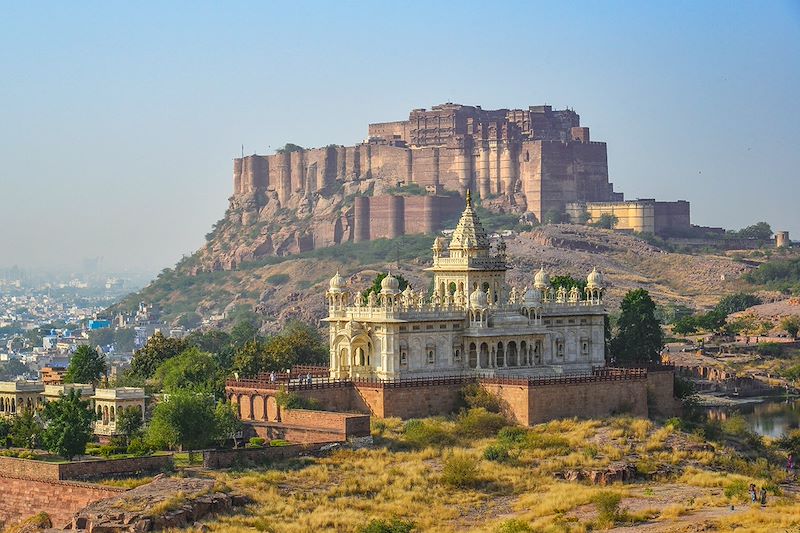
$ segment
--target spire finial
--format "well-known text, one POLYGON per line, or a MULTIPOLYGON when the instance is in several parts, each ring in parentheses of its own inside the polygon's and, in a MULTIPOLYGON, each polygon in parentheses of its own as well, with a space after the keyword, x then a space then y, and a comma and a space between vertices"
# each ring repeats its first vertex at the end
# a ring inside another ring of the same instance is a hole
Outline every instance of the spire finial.
POLYGON ((471 190, 468 188, 466 192, 466 205, 467 207, 471 207, 472 206, 471 195, 471 190))

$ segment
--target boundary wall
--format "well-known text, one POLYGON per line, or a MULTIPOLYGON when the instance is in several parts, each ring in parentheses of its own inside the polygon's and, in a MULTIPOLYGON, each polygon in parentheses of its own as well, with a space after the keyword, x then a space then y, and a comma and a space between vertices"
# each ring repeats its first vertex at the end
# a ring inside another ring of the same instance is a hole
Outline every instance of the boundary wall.
POLYGON ((111 475, 161 471, 171 469, 173 465, 172 455, 165 454, 131 458, 94 460, 57 463, 0 456, 0 473, 5 476, 45 481, 82 480, 111 475))
MULTIPOLYGON (((395 380, 347 380, 327 379, 306 383, 277 384, 258 380, 229 380, 226 387, 229 400, 239 406, 239 413, 243 420, 258 422, 283 422, 278 409, 272 414, 269 408, 275 402, 274 396, 282 388, 309 399, 314 399, 332 410, 368 413, 378 417, 416 418, 448 414, 461 407, 461 389, 469 383, 477 383, 500 398, 505 404, 509 416, 521 424, 529 425, 563 417, 598 417, 627 413, 645 417, 649 415, 670 416, 676 413, 676 403, 673 397, 673 367, 660 367, 652 370, 637 368, 603 369, 586 374, 551 377, 506 377, 467 375, 395 380), (267 406, 265 419, 260 405, 267 406)), ((326 429, 325 412, 308 412, 301 425, 318 430, 326 429)))

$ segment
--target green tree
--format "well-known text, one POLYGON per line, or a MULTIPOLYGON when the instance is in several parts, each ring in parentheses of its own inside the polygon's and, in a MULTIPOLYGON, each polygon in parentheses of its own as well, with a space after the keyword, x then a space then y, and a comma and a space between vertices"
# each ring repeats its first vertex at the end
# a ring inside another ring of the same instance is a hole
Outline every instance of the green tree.
POLYGON ((552 208, 545 212, 543 219, 544 224, 555 224, 569 221, 568 220, 568 217, 563 210, 552 208))
POLYGON ((244 376, 255 376, 262 372, 277 371, 288 369, 295 365, 304 365, 327 364, 328 360, 328 347, 324 340, 316 329, 297 321, 290 321, 281 333, 270 338, 263 342, 256 340, 247 343, 235 354, 233 368, 244 376))
POLYGON ((715 310, 723 312, 727 315, 742 311, 750 307, 761 304, 762 300, 755 295, 744 293, 736 293, 738 294, 729 295, 722 298, 715 307, 715 310))
POLYGON ((800 331, 800 316, 796 315, 784 317, 781 321, 781 327, 794 339, 796 339, 799 331, 800 331))
POLYGON ((149 445, 155 449, 184 450, 189 451, 190 457, 193 450, 206 447, 213 439, 216 432, 214 415, 215 411, 215 403, 211 395, 184 390, 178 390, 169 395, 155 407, 152 418, 148 427, 146 439, 149 445))
POLYGON ((227 441, 232 440, 235 448, 238 448, 238 435, 243 430, 244 425, 239 417, 235 406, 224 401, 218 402, 214 412, 215 432, 215 440, 219 446, 224 446, 227 441))
POLYGON ((574 287, 578 288, 581 294, 583 294, 587 284, 586 279, 576 279, 569 275, 559 275, 551 277, 550 281, 553 292, 554 291, 561 287, 568 291, 574 287))
POLYGON ((735 233, 737 236, 743 238, 752 239, 767 240, 771 238, 773 233, 770 225, 765 222, 760 222, 744 228, 735 233))
POLYGON ((87 443, 92 439, 92 423, 94 419, 94 414, 87 401, 82 400, 79 391, 73 390, 66 395, 55 401, 47 402, 41 416, 45 423, 45 428, 42 434, 42 442, 48 451, 70 460, 75 456, 83 453, 87 443))
POLYGON ((97 384, 105 373, 107 368, 106 363, 105 356, 93 348, 85 345, 79 347, 71 357, 67 370, 64 376, 64 383, 86 383, 97 384))
POLYGON ((224 382, 217 364, 212 355, 207 352, 203 352, 196 347, 191 347, 182 353, 163 362, 157 369, 154 375, 155 381, 159 383, 164 392, 171 393, 179 389, 186 389, 198 392, 211 393, 221 397, 224 390, 224 382))
POLYGON ((674 324, 672 329, 673 333, 680 335, 686 335, 696 333, 697 329, 696 319, 692 316, 686 316, 681 318, 674 324))
POLYGON ((253 341, 264 340, 259 334, 259 327, 255 324, 253 320, 247 319, 242 319, 237 322, 231 331, 230 338, 232 344, 236 347, 242 347, 247 343, 253 341))
POLYGON ((714 310, 695 316, 695 322, 698 327, 709 332, 717 332, 724 328, 726 323, 727 315, 724 311, 714 310))
POLYGON ((0 418, 0 447, 6 444, 10 434, 11 430, 11 424, 8 419, 0 418))
POLYGON ((12 421, 9 434, 13 445, 17 447, 24 447, 32 449, 37 447, 41 439, 42 427, 37 414, 33 409, 20 409, 12 421))
POLYGON ((129 444, 131 438, 135 436, 141 429, 143 425, 143 419, 141 409, 137 406, 129 406, 117 412, 116 429, 124 437, 126 446, 129 444))
MULTIPOLYGON (((379 296, 382 289, 381 284, 383 280, 387 277, 388 273, 380 273, 373 279, 373 283, 369 288, 362 292, 362 297, 366 303, 367 296, 372 292, 379 296)), ((392 275, 399 281, 399 290, 402 291, 408 286, 408 282, 402 275, 396 274, 392 275)))
POLYGON ((131 367, 134 374, 146 379, 152 377, 158 367, 165 361, 182 353, 188 346, 184 340, 175 338, 167 338, 159 330, 149 339, 141 349, 136 351, 131 362, 131 367))
POLYGON ((29 369, 26 365, 15 359, 11 359, 7 361, 0 363, 0 380, 12 381, 29 371, 29 369))
POLYGON ((608 213, 603 213, 597 220, 591 223, 592 226, 605 229, 614 229, 618 222, 618 217, 612 214, 608 213))
POLYGON ((647 363, 660 361, 660 352, 663 346, 663 334, 660 324, 655 316, 656 305, 646 289, 638 289, 627 292, 621 304, 621 312, 618 322, 618 332, 612 342, 612 353, 617 362, 624 363, 647 363))

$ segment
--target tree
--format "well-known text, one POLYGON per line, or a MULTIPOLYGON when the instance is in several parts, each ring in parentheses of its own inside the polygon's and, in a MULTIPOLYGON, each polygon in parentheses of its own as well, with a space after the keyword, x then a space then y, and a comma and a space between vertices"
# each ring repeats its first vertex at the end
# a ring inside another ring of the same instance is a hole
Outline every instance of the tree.
POLYGON ((42 427, 37 415, 33 409, 20 409, 11 424, 9 435, 10 435, 12 444, 17 447, 24 447, 32 449, 37 447, 39 442, 42 431, 42 427))
POLYGON ((718 332, 726 325, 727 314, 723 311, 713 310, 699 315, 694 318, 696 325, 700 328, 710 332, 718 332))
POLYGON ((198 392, 212 393, 221 397, 224 390, 224 382, 217 364, 212 355, 195 347, 191 347, 182 353, 163 362, 157 369, 154 375, 155 380, 160 383, 163 391, 169 393, 173 392, 179 389, 186 389, 198 392))
POLYGON ((288 369, 295 365, 328 364, 328 347, 316 329, 297 321, 290 321, 281 333, 270 338, 263 342, 257 340, 249 342, 236 353, 233 366, 235 370, 245 376, 255 376, 262 372, 277 371, 288 369))
POLYGON ((760 222, 744 228, 735 233, 740 238, 752 239, 767 240, 771 238, 773 233, 769 224, 765 222, 760 222))
POLYGON ((800 316, 796 315, 784 317, 781 321, 781 327, 794 339, 796 339, 799 331, 800 331, 800 316))
POLYGON ((215 439, 219 446, 223 446, 229 440, 233 440, 234 447, 238 448, 237 436, 243 430, 244 426, 238 415, 236 407, 229 403, 222 401, 217 403, 214 414, 215 430, 215 439))
MULTIPOLYGON (((380 273, 373 279, 373 283, 369 288, 362 292, 362 297, 365 302, 371 292, 379 295, 382 289, 381 284, 383 280, 387 277, 388 273, 380 273)), ((408 282, 402 275, 396 274, 398 275, 392 275, 399 281, 399 290, 402 291, 408 286, 408 282)))
POLYGON ((46 403, 42 416, 46 426, 42 434, 42 442, 48 451, 70 460, 75 456, 84 452, 86 445, 92 438, 92 423, 94 419, 94 414, 87 401, 82 400, 79 391, 71 390, 68 394, 55 401, 46 403))
POLYGON ((131 367, 134 374, 146 379, 152 377, 158 367, 165 361, 185 351, 188 346, 184 340, 175 338, 167 338, 159 330, 149 339, 141 349, 136 351, 131 362, 131 367))
POLYGON ((543 219, 544 224, 555 224, 565 222, 567 221, 567 215, 561 210, 553 208, 544 213, 543 219))
POLYGON ((237 322, 231 331, 230 338, 232 344, 237 347, 242 347, 248 342, 256 340, 263 340, 259 333, 259 327, 255 324, 253 320, 243 319, 237 322))
POLYGON ((586 279, 576 279, 568 275, 559 275, 557 276, 552 276, 550 280, 552 290, 555 291, 562 286, 565 290, 569 291, 574 287, 578 288, 582 295, 587 285, 586 279))
POLYGON ((126 447, 129 443, 131 438, 139 432, 143 424, 143 419, 140 407, 136 406, 129 406, 117 412, 116 428, 118 432, 124 436, 126 445, 126 447))
POLYGON ((722 298, 715 307, 715 310, 723 312, 727 315, 739 312, 762 303, 761 299, 754 295, 745 293, 736 293, 738 294, 729 295, 722 298))
POLYGON ((0 418, 0 446, 6 445, 8 439, 11 431, 11 424, 8 420, 4 418, 0 418))
POLYGON ((605 229, 614 229, 614 228, 618 222, 618 217, 612 214, 608 213, 603 213, 595 222, 591 223, 592 226, 605 229))
POLYGON ((66 372, 64 378, 64 383, 86 383, 97 384, 105 373, 107 368, 106 363, 105 356, 89 346, 79 346, 71 358, 66 372))
POLYGON ((676 321, 672 329, 673 333, 680 335, 686 335, 696 333, 697 329, 696 319, 692 316, 685 316, 676 321))
POLYGON ((154 449, 189 450, 190 456, 193 450, 205 447, 211 442, 215 434, 214 420, 215 404, 212 395, 179 389, 156 406, 148 428, 146 440, 154 449))
POLYGON ((29 371, 29 369, 26 365, 15 359, 9 359, 8 361, 0 363, 0 380, 5 380, 12 381, 29 371))
POLYGON ((663 334, 660 324, 655 316, 655 304, 646 289, 637 289, 627 292, 621 304, 621 312, 618 322, 618 332, 612 343, 612 353, 618 362, 627 363, 655 363, 660 362, 660 353, 663 346, 663 334))

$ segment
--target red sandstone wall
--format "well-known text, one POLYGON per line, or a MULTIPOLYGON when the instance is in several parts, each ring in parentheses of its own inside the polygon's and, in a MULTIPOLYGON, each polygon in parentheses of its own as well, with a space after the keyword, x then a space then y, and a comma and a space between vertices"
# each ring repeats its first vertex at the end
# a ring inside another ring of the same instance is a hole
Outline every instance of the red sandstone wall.
POLYGON ((499 397, 503 406, 503 413, 517 423, 523 425, 530 425, 529 417, 530 413, 529 406, 529 392, 527 387, 503 384, 493 384, 483 383, 482 388, 499 397))
POLYGON ((0 485, 2 489, 0 496, 0 529, 3 523, 8 524, 24 519, 40 512, 48 512, 55 527, 63 527, 70 522, 73 514, 93 502, 112 497, 124 491, 123 489, 88 484, 68 482, 53 482, 6 477, 3 472, 0 476, 0 485))
POLYGON ((648 417, 647 402, 647 381, 642 379, 627 381, 606 381, 576 384, 564 384, 535 386, 529 389, 529 407, 528 424, 535 424, 553 419, 577 416, 583 418, 599 418, 623 412, 642 417, 648 417))
POLYGON ((651 401, 650 405, 653 412, 649 414, 666 417, 675 416, 679 411, 679 404, 674 397, 674 374, 673 370, 666 370, 660 371, 652 370, 648 370, 647 381, 647 388, 651 401))
POLYGON ((375 415, 381 417, 417 418, 449 414, 458 409, 460 402, 460 391, 464 384, 458 384, 406 387, 388 387, 380 389, 359 385, 357 387, 362 396, 369 401, 375 415))

